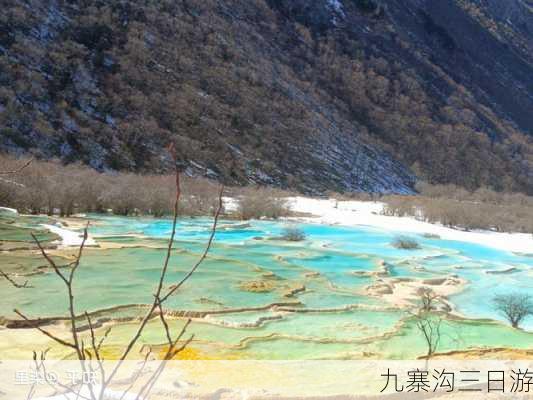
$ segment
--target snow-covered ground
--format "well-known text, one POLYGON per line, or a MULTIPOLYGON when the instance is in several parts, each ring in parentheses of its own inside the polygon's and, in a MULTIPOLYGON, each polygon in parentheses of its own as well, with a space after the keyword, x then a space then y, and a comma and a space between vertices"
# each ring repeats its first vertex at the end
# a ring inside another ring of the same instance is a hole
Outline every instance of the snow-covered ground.
MULTIPOLYGON (((65 247, 76 246, 76 247, 81 245, 83 238, 83 234, 79 232, 73 231, 55 225, 43 224, 41 225, 47 229, 51 232, 56 234, 61 237, 62 241, 61 245, 65 247)), ((85 243, 85 246, 97 246, 96 241, 89 235, 85 243)))
POLYGON ((18 212, 16 209, 5 207, 0 207, 0 215, 4 215, 13 217, 14 216, 18 216, 18 212))
POLYGON ((359 225, 368 226, 401 232, 423 234, 427 233, 438 235, 443 239, 474 243, 506 251, 533 254, 533 235, 522 233, 506 233, 487 231, 463 231, 421 221, 411 217, 395 217, 381 215, 384 203, 376 202, 350 201, 339 201, 332 199, 315 199, 303 197, 294 197, 289 199, 293 211, 312 214, 312 217, 300 218, 308 222, 345 225, 346 226, 355 226, 359 225))

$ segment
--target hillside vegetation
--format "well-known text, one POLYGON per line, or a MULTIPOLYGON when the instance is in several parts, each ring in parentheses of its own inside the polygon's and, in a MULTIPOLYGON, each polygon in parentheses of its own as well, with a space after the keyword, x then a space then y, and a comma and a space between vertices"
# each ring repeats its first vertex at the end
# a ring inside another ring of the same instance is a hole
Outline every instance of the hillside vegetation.
MULTIPOLYGON (((18 160, 8 156, 0 155, 0 171, 18 171, 5 177, 0 175, 0 206, 17 209, 19 212, 27 214, 69 217, 77 213, 110 213, 123 216, 148 215, 159 218, 173 215, 176 192, 174 174, 159 175, 128 173, 100 173, 87 166, 76 164, 63 165, 57 161, 18 160)), ((236 218, 245 220, 265 217, 274 219, 293 215, 286 198, 290 193, 271 188, 248 187, 225 187, 223 195, 233 198, 236 206, 222 212, 226 218, 236 218)), ((208 179, 181 175, 179 215, 192 217, 212 215, 217 211, 220 192, 220 185, 208 179)))
POLYGON ((385 202, 384 214, 391 216, 411 216, 430 223, 438 223, 453 228, 467 230, 486 229, 501 232, 512 232, 533 233, 533 197, 517 193, 500 193, 484 188, 471 192, 454 185, 433 185, 421 184, 418 188, 420 195, 416 196, 385 196, 381 199, 385 202))
MULTIPOLYGON (((81 161, 98 170, 120 170, 155 174, 169 169, 169 162, 161 149, 171 141, 176 142, 187 174, 197 174, 232 184, 260 183, 315 193, 326 190, 412 193, 417 178, 436 184, 452 183, 473 190, 484 185, 497 190, 533 192, 533 76, 530 32, 493 17, 499 13, 483 2, 463 0, 424 1, 326 0, 160 0, 132 1, 4 0, 0 17, 0 149, 15 154, 30 152, 42 158, 58 158, 67 163, 81 161)), ((531 15, 523 11, 520 18, 529 24, 531 15)))

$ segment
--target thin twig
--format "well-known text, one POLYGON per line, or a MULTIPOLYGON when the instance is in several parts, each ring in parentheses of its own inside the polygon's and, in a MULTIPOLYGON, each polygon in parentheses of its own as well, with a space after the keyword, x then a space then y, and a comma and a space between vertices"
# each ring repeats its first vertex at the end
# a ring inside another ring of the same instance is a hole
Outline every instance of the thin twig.
POLYGON ((100 344, 96 344, 96 338, 93 325, 90 316, 86 310, 85 315, 90 329, 91 341, 91 345, 96 359, 98 364, 98 367, 102 384, 101 386, 100 393, 98 399, 102 399, 105 391, 105 387, 103 384, 105 381, 105 371, 100 353, 100 344))
POLYGON ((223 196, 224 186, 222 186, 219 192, 218 201, 218 206, 214 218, 213 224, 210 232, 210 236, 207 244, 200 258, 183 279, 177 284, 172 287, 165 296, 161 299, 161 303, 165 302, 168 298, 172 295, 189 279, 199 266, 200 266, 207 256, 213 243, 216 232, 218 221, 222 211, 223 207, 223 202, 222 198, 223 196))
POLYGON ((153 353, 152 352, 150 348, 149 350, 146 354, 142 365, 140 369, 136 372, 133 378, 131 383, 125 391, 123 391, 121 396, 119 400, 123 400, 124 398, 127 394, 133 387, 137 381, 137 380, 141 375, 148 361, 149 356, 153 353))
POLYGON ((164 327, 165 332, 167 340, 169 346, 171 346, 173 342, 171 336, 170 329, 165 317, 163 308, 160 300, 157 300, 158 307, 159 309, 159 313, 160 319, 164 327))
MULTIPOLYGON (((59 387, 66 391, 66 393, 72 393, 76 395, 76 399, 91 400, 87 397, 81 395, 80 393, 82 386, 80 386, 80 390, 76 393, 73 388, 69 386, 58 381, 52 382, 49 379, 45 364, 46 355, 50 349, 48 349, 41 353, 41 355, 38 359, 37 354, 34 350, 33 353, 33 359, 37 372, 41 372, 44 379, 48 386, 49 386, 57 392, 59 391, 55 386, 59 387)), ((63 392, 63 396, 68 400, 68 397, 63 392)))
POLYGON ((26 168, 33 162, 33 158, 30 159, 22 165, 14 170, 6 171, 0 171, 0 175, 13 175, 19 173, 26 168))
POLYGON ((15 281, 7 274, 4 271, 0 270, 0 275, 2 276, 8 281, 16 288, 33 288, 33 286, 29 285, 27 280, 23 283, 25 284, 20 284, 15 281))
MULTIPOLYGON (((36 329, 46 336, 60 344, 64 346, 69 347, 75 349, 75 345, 74 344, 61 339, 52 334, 37 325, 36 324, 35 329, 36 329)), ((14 312, 26 321, 30 322, 32 321, 18 310, 14 308, 14 312)), ((39 321, 39 319, 36 320, 39 321)))
MULTIPOLYGON (((112 371, 105 383, 107 385, 109 384, 136 343, 141 335, 146 325, 151 318, 158 304, 163 287, 172 251, 176 231, 179 207, 179 202, 181 194, 180 175, 176 166, 176 193, 174 205, 174 211, 172 223, 172 229, 163 266, 154 298, 154 301, 146 314, 141 321, 136 332, 126 347, 114 369, 112 371)), ((170 150, 173 151, 173 146, 170 150)))
MULTIPOLYGON (((68 277, 63 274, 55 262, 51 258, 44 249, 37 237, 32 232, 32 236, 40 251, 43 256, 54 270, 66 286, 69 300, 68 301, 69 317, 71 328, 71 333, 73 341, 72 346, 75 350, 83 372, 86 373, 86 367, 84 362, 87 358, 87 354, 85 350, 85 346, 83 342, 80 342, 76 326, 76 321, 77 317, 75 313, 75 300, 73 288, 73 284, 75 273, 80 263, 85 245, 88 238, 88 233, 89 221, 83 232, 83 238, 78 250, 78 253, 70 269, 68 277)), ((96 400, 92 385, 88 385, 91 397, 91 399, 96 400)))
POLYGON ((62 274, 57 265, 47 253, 42 246, 41 242, 40 242, 34 234, 35 233, 31 233, 31 235, 34 241, 37 245, 42 255, 55 272, 60 278, 64 283, 68 285, 68 282, 64 275, 62 274))
MULTIPOLYGON (((162 373, 168 361, 173 359, 178 353, 182 351, 191 343, 194 338, 194 335, 191 335, 180 347, 176 349, 176 347, 186 331, 191 322, 189 318, 182 328, 179 334, 175 340, 170 339, 169 347, 162 361, 154 373, 141 389, 136 398, 138 400, 143 394, 147 398, 155 383, 159 377, 162 373)), ((168 328, 168 324, 164 322, 164 324, 167 333, 167 337, 171 337, 168 328)), ((166 321, 163 316, 162 321, 166 321)))
POLYGON ((109 327, 105 332, 101 339, 100 340, 97 346, 98 351, 100 351, 102 345, 105 340, 108 336, 112 329, 112 327, 109 327))

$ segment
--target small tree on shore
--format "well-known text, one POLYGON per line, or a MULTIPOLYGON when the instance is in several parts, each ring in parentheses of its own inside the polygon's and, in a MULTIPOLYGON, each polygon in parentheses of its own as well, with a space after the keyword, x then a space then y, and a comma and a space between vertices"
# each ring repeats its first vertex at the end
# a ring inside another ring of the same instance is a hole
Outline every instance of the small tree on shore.
POLYGON ((415 320, 415 325, 417 329, 421 334, 426 345, 427 351, 425 357, 428 361, 435 352, 436 352, 441 341, 441 327, 443 320, 440 314, 434 312, 435 308, 435 303, 439 301, 439 297, 432 289, 425 287, 421 287, 417 292, 419 299, 419 307, 416 313, 412 314, 415 320))
POLYGON ((440 297, 431 289, 426 287, 422 287, 418 289, 417 293, 420 299, 421 309, 422 311, 427 312, 428 312, 434 309, 434 303, 438 301, 438 297, 440 297))
POLYGON ((426 311, 421 310, 416 314, 414 315, 416 327, 417 329, 422 335, 427 348, 426 359, 430 359, 437 350, 441 340, 442 335, 441 332, 442 318, 439 316, 426 311))
POLYGON ((530 295, 515 293, 498 295, 494 298, 494 303, 497 310, 501 312, 512 326, 514 328, 519 328, 519 326, 524 319, 533 314, 533 299, 530 295))

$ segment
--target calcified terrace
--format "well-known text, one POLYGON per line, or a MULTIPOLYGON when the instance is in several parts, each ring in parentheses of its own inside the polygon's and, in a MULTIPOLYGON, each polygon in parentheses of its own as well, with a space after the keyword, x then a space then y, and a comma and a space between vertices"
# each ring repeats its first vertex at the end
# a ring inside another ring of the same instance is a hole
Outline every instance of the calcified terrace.
MULTIPOLYGON (((390 245, 399 233, 367 227, 354 228, 300 223, 307 239, 301 242, 289 242, 278 239, 285 222, 253 221, 248 223, 221 221, 213 248, 204 264, 178 292, 168 300, 165 313, 172 328, 177 330, 191 317, 190 331, 196 338, 178 357, 192 359, 411 359, 425 355, 424 343, 415 327, 411 313, 417 306, 416 290, 420 287, 429 287, 440 296, 439 309, 445 319, 439 352, 461 357, 470 352, 497 355, 494 349, 516 352, 519 357, 533 357, 528 351, 533 341, 531 320, 526 322, 522 331, 509 328, 494 309, 490 299, 494 294, 512 291, 526 291, 533 286, 533 258, 527 255, 496 250, 475 244, 410 234, 421 246, 415 250, 400 250, 390 245)), ((102 351, 109 359, 116 355, 135 329, 136 321, 146 312, 159 272, 171 224, 169 220, 110 217, 93 215, 90 232, 97 245, 86 249, 75 285, 80 335, 90 335, 82 314, 87 309, 100 336, 112 326, 102 351)), ((2 223, 2 269, 17 282, 27 283, 28 288, 16 288, 5 279, 0 280, 0 289, 4 300, 1 305, 0 359, 30 358, 32 349, 51 348, 49 357, 70 358, 71 354, 30 327, 42 326, 58 335, 68 335, 64 287, 31 245, 28 229, 38 230, 43 241, 50 244, 56 237, 41 226, 54 221, 41 217, 19 217, 10 224, 2 223), (23 322, 13 312, 14 308, 22 309, 32 320, 23 322)), ((210 228, 209 219, 180 219, 167 282, 169 286, 181 279, 203 250, 210 228)), ((131 358, 142 357, 144 343, 164 349, 165 337, 158 321, 153 318, 131 358)), ((75 248, 49 250, 51 255, 60 264, 68 264, 75 252, 75 248)), ((82 225, 84 220, 69 220, 71 230, 82 225)))

